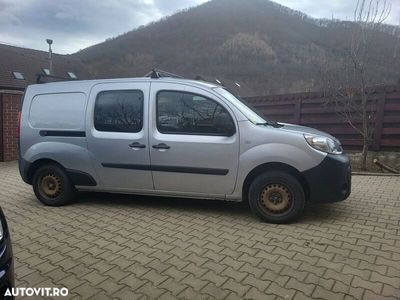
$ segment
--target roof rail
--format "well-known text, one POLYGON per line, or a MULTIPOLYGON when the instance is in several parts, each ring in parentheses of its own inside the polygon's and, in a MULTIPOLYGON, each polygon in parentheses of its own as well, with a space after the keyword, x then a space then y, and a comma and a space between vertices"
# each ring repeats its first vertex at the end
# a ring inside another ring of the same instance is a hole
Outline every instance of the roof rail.
POLYGON ((147 77, 155 79, 164 77, 179 78, 184 78, 182 76, 165 71, 159 69, 153 68, 151 72, 147 73, 144 77, 147 77))
POLYGON ((36 83, 38 84, 47 83, 43 81, 42 82, 42 78, 48 78, 55 79, 59 81, 68 81, 77 80, 73 78, 63 77, 51 75, 37 73, 36 76, 36 83))
MULTIPOLYGON (((202 75, 198 74, 197 76, 196 74, 195 80, 199 81, 208 82, 214 84, 218 83, 217 84, 223 87, 225 87, 225 86, 224 82, 220 81, 218 78, 214 78, 214 80, 209 80, 204 78, 202 75)), ((209 79, 211 79, 210 77, 209 79)))

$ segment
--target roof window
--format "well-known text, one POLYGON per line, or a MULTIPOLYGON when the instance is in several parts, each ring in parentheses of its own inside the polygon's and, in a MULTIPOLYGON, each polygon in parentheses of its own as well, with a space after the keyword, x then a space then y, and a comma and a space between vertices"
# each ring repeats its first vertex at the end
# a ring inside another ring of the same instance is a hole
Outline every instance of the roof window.
POLYGON ((14 71, 15 72, 12 72, 15 79, 22 80, 24 80, 25 79, 22 73, 14 71))
POLYGON ((77 76, 72 72, 67 72, 68 76, 73 79, 77 79, 77 76))

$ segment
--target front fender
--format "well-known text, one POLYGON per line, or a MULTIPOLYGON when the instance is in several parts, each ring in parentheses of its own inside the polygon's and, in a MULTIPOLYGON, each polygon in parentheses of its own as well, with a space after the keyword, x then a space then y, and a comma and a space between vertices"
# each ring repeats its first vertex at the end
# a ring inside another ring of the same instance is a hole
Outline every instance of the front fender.
POLYGON ((310 169, 320 164, 326 155, 322 153, 310 150, 304 147, 300 148, 290 144, 276 143, 269 143, 252 147, 241 153, 239 160, 239 171, 235 194, 238 197, 242 195, 243 184, 248 174, 258 166, 268 163, 280 163, 288 165, 294 168, 300 172, 310 169))

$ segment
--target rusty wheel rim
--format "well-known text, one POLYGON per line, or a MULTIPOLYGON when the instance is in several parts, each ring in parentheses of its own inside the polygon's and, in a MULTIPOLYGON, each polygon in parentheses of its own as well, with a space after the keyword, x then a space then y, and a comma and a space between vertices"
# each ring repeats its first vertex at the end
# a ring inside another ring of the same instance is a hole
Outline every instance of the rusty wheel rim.
POLYGON ((293 201, 293 196, 290 190, 283 184, 273 183, 274 184, 269 184, 261 191, 260 198, 260 203, 264 210, 265 210, 269 213, 275 214, 279 214, 286 213, 292 207, 293 201))
POLYGON ((49 198, 55 198, 61 193, 62 189, 61 179, 56 175, 54 174, 50 174, 43 176, 40 182, 39 190, 42 195, 49 198))

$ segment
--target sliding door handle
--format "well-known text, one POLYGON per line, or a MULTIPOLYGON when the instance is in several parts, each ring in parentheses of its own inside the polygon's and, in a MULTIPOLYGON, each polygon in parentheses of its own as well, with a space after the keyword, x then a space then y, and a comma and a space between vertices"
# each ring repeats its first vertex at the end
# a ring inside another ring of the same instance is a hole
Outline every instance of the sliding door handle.
POLYGON ((129 143, 129 147, 133 148, 140 149, 146 148, 146 145, 144 144, 142 144, 138 142, 132 142, 130 145, 129 143))
POLYGON ((157 149, 162 149, 166 150, 171 148, 171 147, 163 143, 161 143, 157 145, 153 145, 152 148, 157 149))

